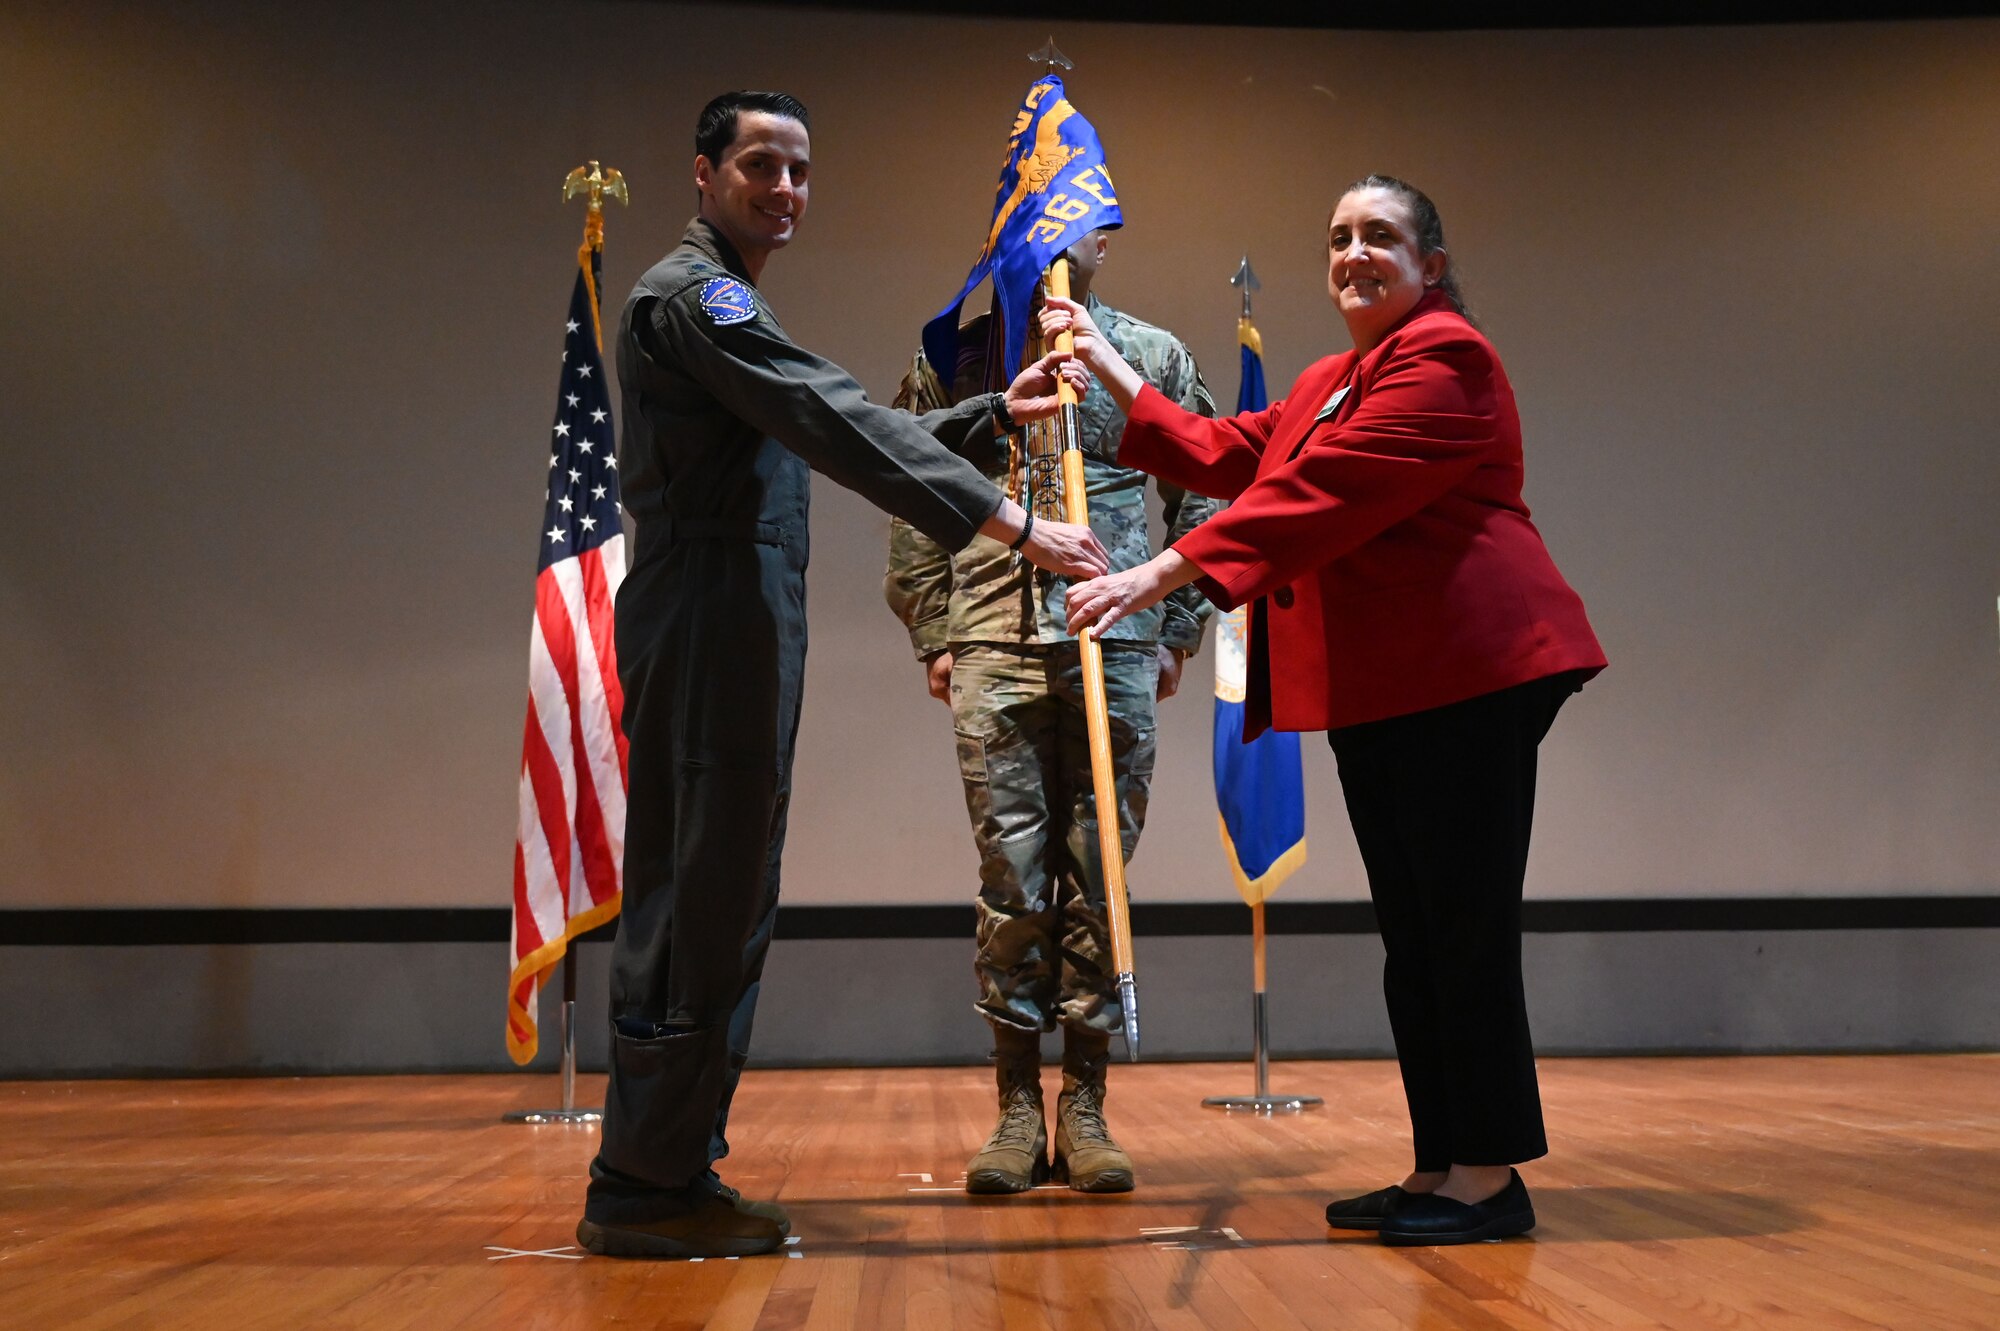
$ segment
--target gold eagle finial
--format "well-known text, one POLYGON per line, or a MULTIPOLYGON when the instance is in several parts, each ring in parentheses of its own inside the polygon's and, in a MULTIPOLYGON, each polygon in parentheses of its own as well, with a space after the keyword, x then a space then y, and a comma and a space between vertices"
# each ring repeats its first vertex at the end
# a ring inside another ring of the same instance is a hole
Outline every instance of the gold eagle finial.
POLYGON ((564 183, 563 196, 564 201, 587 195, 589 212, 601 213, 603 200, 607 195, 623 205, 629 206, 629 191, 621 172, 616 169, 604 169, 595 159, 570 171, 564 183))

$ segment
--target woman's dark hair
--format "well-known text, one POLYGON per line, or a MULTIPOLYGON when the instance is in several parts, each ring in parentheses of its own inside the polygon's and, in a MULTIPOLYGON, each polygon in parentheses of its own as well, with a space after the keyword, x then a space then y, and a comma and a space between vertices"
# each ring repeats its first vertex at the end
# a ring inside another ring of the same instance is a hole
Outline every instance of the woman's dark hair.
POLYGON ((696 133, 696 153, 707 158, 711 164, 719 164, 722 157, 737 135, 739 114, 746 111, 766 113, 793 120, 810 130, 808 111, 803 103, 789 94, 757 91, 734 91, 717 96, 704 107, 698 119, 696 133))
POLYGON ((1340 198, 1361 190, 1378 189, 1390 192, 1401 198, 1409 210, 1415 231, 1420 255, 1427 256, 1435 252, 1445 252, 1446 263, 1436 287, 1450 300, 1455 310, 1469 322, 1473 321, 1459 283, 1457 269, 1447 249, 1440 215, 1435 205, 1421 190, 1396 177, 1380 174, 1371 174, 1346 186, 1340 193, 1340 198))

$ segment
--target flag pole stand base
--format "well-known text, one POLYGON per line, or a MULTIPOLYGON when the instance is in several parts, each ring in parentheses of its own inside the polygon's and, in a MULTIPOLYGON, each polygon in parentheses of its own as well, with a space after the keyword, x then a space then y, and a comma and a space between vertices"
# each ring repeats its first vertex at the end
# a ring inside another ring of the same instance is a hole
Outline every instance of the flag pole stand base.
POLYGON ((556 1109, 511 1111, 503 1115, 503 1122, 533 1124, 572 1124, 601 1122, 603 1115, 601 1109, 593 1108, 576 1109, 556 1109))
MULTIPOLYGON (((533 1124, 584 1124, 601 1122, 603 1115, 601 1108, 578 1108, 574 1101, 574 1085, 576 1068, 574 1036, 574 995, 566 995, 561 1007, 561 1053, 560 1070, 562 1103, 560 1108, 509 1111, 502 1116, 502 1122, 533 1124)), ((565 957, 565 973, 566 987, 574 983, 565 957)))
POLYGON ((1202 1100, 1203 1106, 1231 1111, 1247 1111, 1270 1115, 1296 1112, 1325 1103, 1321 1097, 1308 1095, 1274 1095, 1270 1093, 1268 1071, 1268 1022, 1265 993, 1261 989, 1253 994, 1253 1030, 1256 1083, 1255 1094, 1244 1096, 1212 1096, 1202 1100))
POLYGON ((1253 1095, 1236 1097, 1225 1096, 1207 1097, 1201 1102, 1206 1107, 1220 1108, 1229 1111, 1246 1111, 1265 1114, 1291 1113, 1322 1105, 1324 1100, 1319 1096, 1253 1095))

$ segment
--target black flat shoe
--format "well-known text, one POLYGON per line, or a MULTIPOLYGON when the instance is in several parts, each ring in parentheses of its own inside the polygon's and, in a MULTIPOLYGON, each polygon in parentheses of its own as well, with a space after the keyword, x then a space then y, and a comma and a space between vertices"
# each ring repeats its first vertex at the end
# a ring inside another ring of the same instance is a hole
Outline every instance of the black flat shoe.
POLYGON ((1370 1193, 1329 1202, 1325 1212, 1327 1225, 1331 1228, 1354 1230, 1379 1230, 1387 1211, 1408 1194, 1397 1184, 1370 1193))
POLYGON ((1440 1246, 1486 1241, 1527 1233, 1537 1223, 1528 1192, 1517 1171, 1510 1171, 1510 1182, 1496 1195, 1474 1205, 1431 1194, 1408 1194, 1386 1214, 1379 1227, 1380 1241, 1393 1246, 1440 1246))

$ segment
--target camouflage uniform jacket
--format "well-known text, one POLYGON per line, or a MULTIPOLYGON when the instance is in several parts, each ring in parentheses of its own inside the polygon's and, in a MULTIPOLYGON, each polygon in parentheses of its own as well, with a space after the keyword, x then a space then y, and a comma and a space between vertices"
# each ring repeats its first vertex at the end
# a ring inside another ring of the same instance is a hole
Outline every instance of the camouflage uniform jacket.
MULTIPOLYGON (((892 524, 884 596, 906 627, 920 659, 968 642, 1052 644, 1075 640, 1065 627, 1065 599, 1070 580, 1037 569, 990 538, 978 537, 954 556, 898 518, 892 524)), ((1144 473, 1116 465, 1115 457, 1126 419, 1108 392, 1095 382, 1078 409, 1091 527, 1107 549, 1114 572, 1135 567, 1154 556, 1147 524, 1144 473)), ((1172 333, 1115 310, 1092 295, 1085 302, 1100 330, 1138 374, 1174 402, 1211 418, 1216 409, 1189 350, 1172 333)), ((1104 635, 1106 640, 1156 643, 1191 653, 1198 648, 1213 606, 1191 585, 1174 591, 1162 604, 1119 621, 1104 635)), ((960 331, 965 348, 951 394, 920 351, 894 405, 922 413, 983 392, 987 317, 982 316, 960 331)), ((1021 475, 1008 476, 1016 459, 1006 439, 975 429, 960 453, 1025 506, 1021 475)), ((1169 545, 1224 507, 1222 503, 1158 480, 1169 545)), ((1049 485, 1033 496, 1038 516, 1060 516, 1057 486, 1049 485)))

